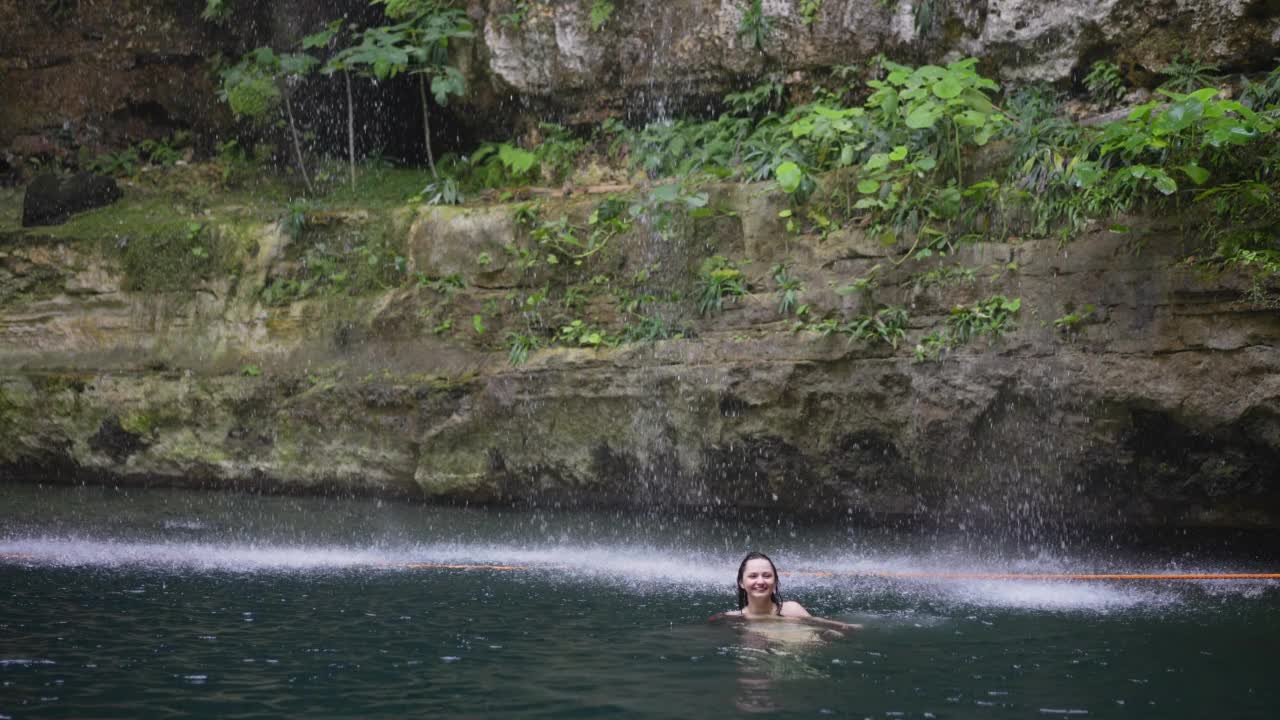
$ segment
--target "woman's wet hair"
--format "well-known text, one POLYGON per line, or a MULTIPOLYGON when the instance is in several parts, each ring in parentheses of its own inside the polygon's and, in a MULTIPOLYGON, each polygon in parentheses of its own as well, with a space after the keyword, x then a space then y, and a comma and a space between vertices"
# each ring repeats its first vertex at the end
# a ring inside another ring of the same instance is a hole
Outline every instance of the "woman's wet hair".
POLYGON ((738 600, 738 610, 744 609, 748 603, 748 594, 742 586, 742 582, 747 563, 754 559, 763 559, 769 563, 774 576, 774 584, 771 599, 774 604, 776 613, 781 615, 782 601, 779 594, 780 580, 775 566, 772 560, 765 554, 753 551, 747 554, 742 561, 738 570, 736 587, 738 600))

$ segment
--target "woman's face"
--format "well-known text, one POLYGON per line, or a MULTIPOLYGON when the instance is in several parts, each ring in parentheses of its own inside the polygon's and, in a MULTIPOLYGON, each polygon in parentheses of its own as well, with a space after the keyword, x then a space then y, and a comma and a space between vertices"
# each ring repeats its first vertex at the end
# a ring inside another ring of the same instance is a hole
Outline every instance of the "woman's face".
POLYGON ((772 565, 768 560, 761 558, 755 558, 746 563, 739 586, 746 591, 749 597, 771 599, 777 581, 772 565))

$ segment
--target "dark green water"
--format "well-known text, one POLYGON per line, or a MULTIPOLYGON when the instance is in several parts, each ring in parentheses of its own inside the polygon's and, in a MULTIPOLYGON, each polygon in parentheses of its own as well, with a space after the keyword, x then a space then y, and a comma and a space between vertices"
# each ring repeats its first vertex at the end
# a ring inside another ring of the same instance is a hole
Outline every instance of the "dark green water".
POLYGON ((841 527, 609 515, 447 510, 353 501, 340 503, 169 492, 127 492, 0 486, 0 589, 0 716, 11 717, 718 717, 762 713, 777 717, 974 718, 1085 717, 1128 718, 1272 718, 1280 705, 1280 587, 1265 582, 1137 583, 897 580, 859 576, 784 575, 783 592, 817 613, 867 625, 866 631, 843 638, 822 637, 791 625, 709 626, 706 616, 729 607, 736 563, 746 548, 763 547, 787 570, 1168 570, 1257 571, 1272 560, 1253 549, 1215 542, 1210 553, 1148 548, 1138 556, 1102 546, 1091 555, 1081 546, 1056 555, 1024 547, 1006 556, 958 538, 906 537, 841 527), (514 571, 409 568, 409 562, 515 563, 514 571))

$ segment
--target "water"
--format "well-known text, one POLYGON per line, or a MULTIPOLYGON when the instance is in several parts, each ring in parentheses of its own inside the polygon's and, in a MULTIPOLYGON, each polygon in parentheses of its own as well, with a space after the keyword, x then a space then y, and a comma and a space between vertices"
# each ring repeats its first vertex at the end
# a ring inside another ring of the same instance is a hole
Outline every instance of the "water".
POLYGON ((13 717, 513 717, 713 717, 763 713, 778 717, 974 718, 1103 717, 1144 718, 1271 717, 1280 695, 1273 676, 1280 645, 1280 586, 1267 582, 1088 582, 909 579, 860 574, 884 571, 1256 571, 1277 568, 1268 550, 1227 543, 1148 544, 1140 553, 1102 541, 1092 548, 1022 549, 1008 556, 966 539, 831 525, 811 528, 776 518, 676 518, 663 516, 450 509, 361 501, 340 502, 169 491, 124 491, 0 485, 0 588, 0 716, 13 717), (867 625, 865 631, 841 639, 789 624, 711 625, 705 619, 732 604, 732 576, 743 552, 759 546, 781 564, 783 593, 818 614, 867 625), (516 565, 518 569, 448 569, 437 564, 516 565))

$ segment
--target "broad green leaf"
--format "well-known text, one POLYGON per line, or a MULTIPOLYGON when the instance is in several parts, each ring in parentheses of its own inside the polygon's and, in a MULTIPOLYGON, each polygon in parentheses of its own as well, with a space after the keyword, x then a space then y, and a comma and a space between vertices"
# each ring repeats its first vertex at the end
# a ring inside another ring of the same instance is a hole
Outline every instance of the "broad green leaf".
POLYGON ((864 194, 873 194, 879 191, 881 184, 879 181, 872 179, 865 179, 858 182, 857 187, 858 192, 864 194))
POLYGON ((890 158, 888 154, 884 153, 873 153, 864 165, 864 170, 868 172, 872 172, 886 168, 890 162, 890 158))
POLYGON ((932 89, 933 94, 941 99, 948 100, 959 96, 963 90, 963 86, 953 77, 949 75, 933 84, 932 89))
POLYGON ((657 187, 652 190, 650 194, 650 200, 656 204, 674 202, 679 195, 680 189, 678 185, 674 183, 669 183, 657 187))
POLYGON ((931 103, 917 107, 910 112, 905 121, 908 127, 914 129, 923 129, 933 127, 941 114, 941 109, 931 103))
POLYGON ((779 185, 786 193, 791 194, 795 193, 799 188, 804 178, 804 171, 794 162, 789 161, 781 164, 775 169, 775 176, 779 185))
POLYGON ((889 154, 889 160, 896 162, 905 159, 908 153, 908 148, 904 145, 898 145, 889 154))
POLYGON ((1201 185, 1208 180, 1211 172, 1195 164, 1186 164, 1179 167, 1195 185, 1201 185))
POLYGON ((1161 171, 1155 181, 1155 188, 1163 194, 1169 195, 1177 191, 1178 185, 1171 177, 1161 171))

